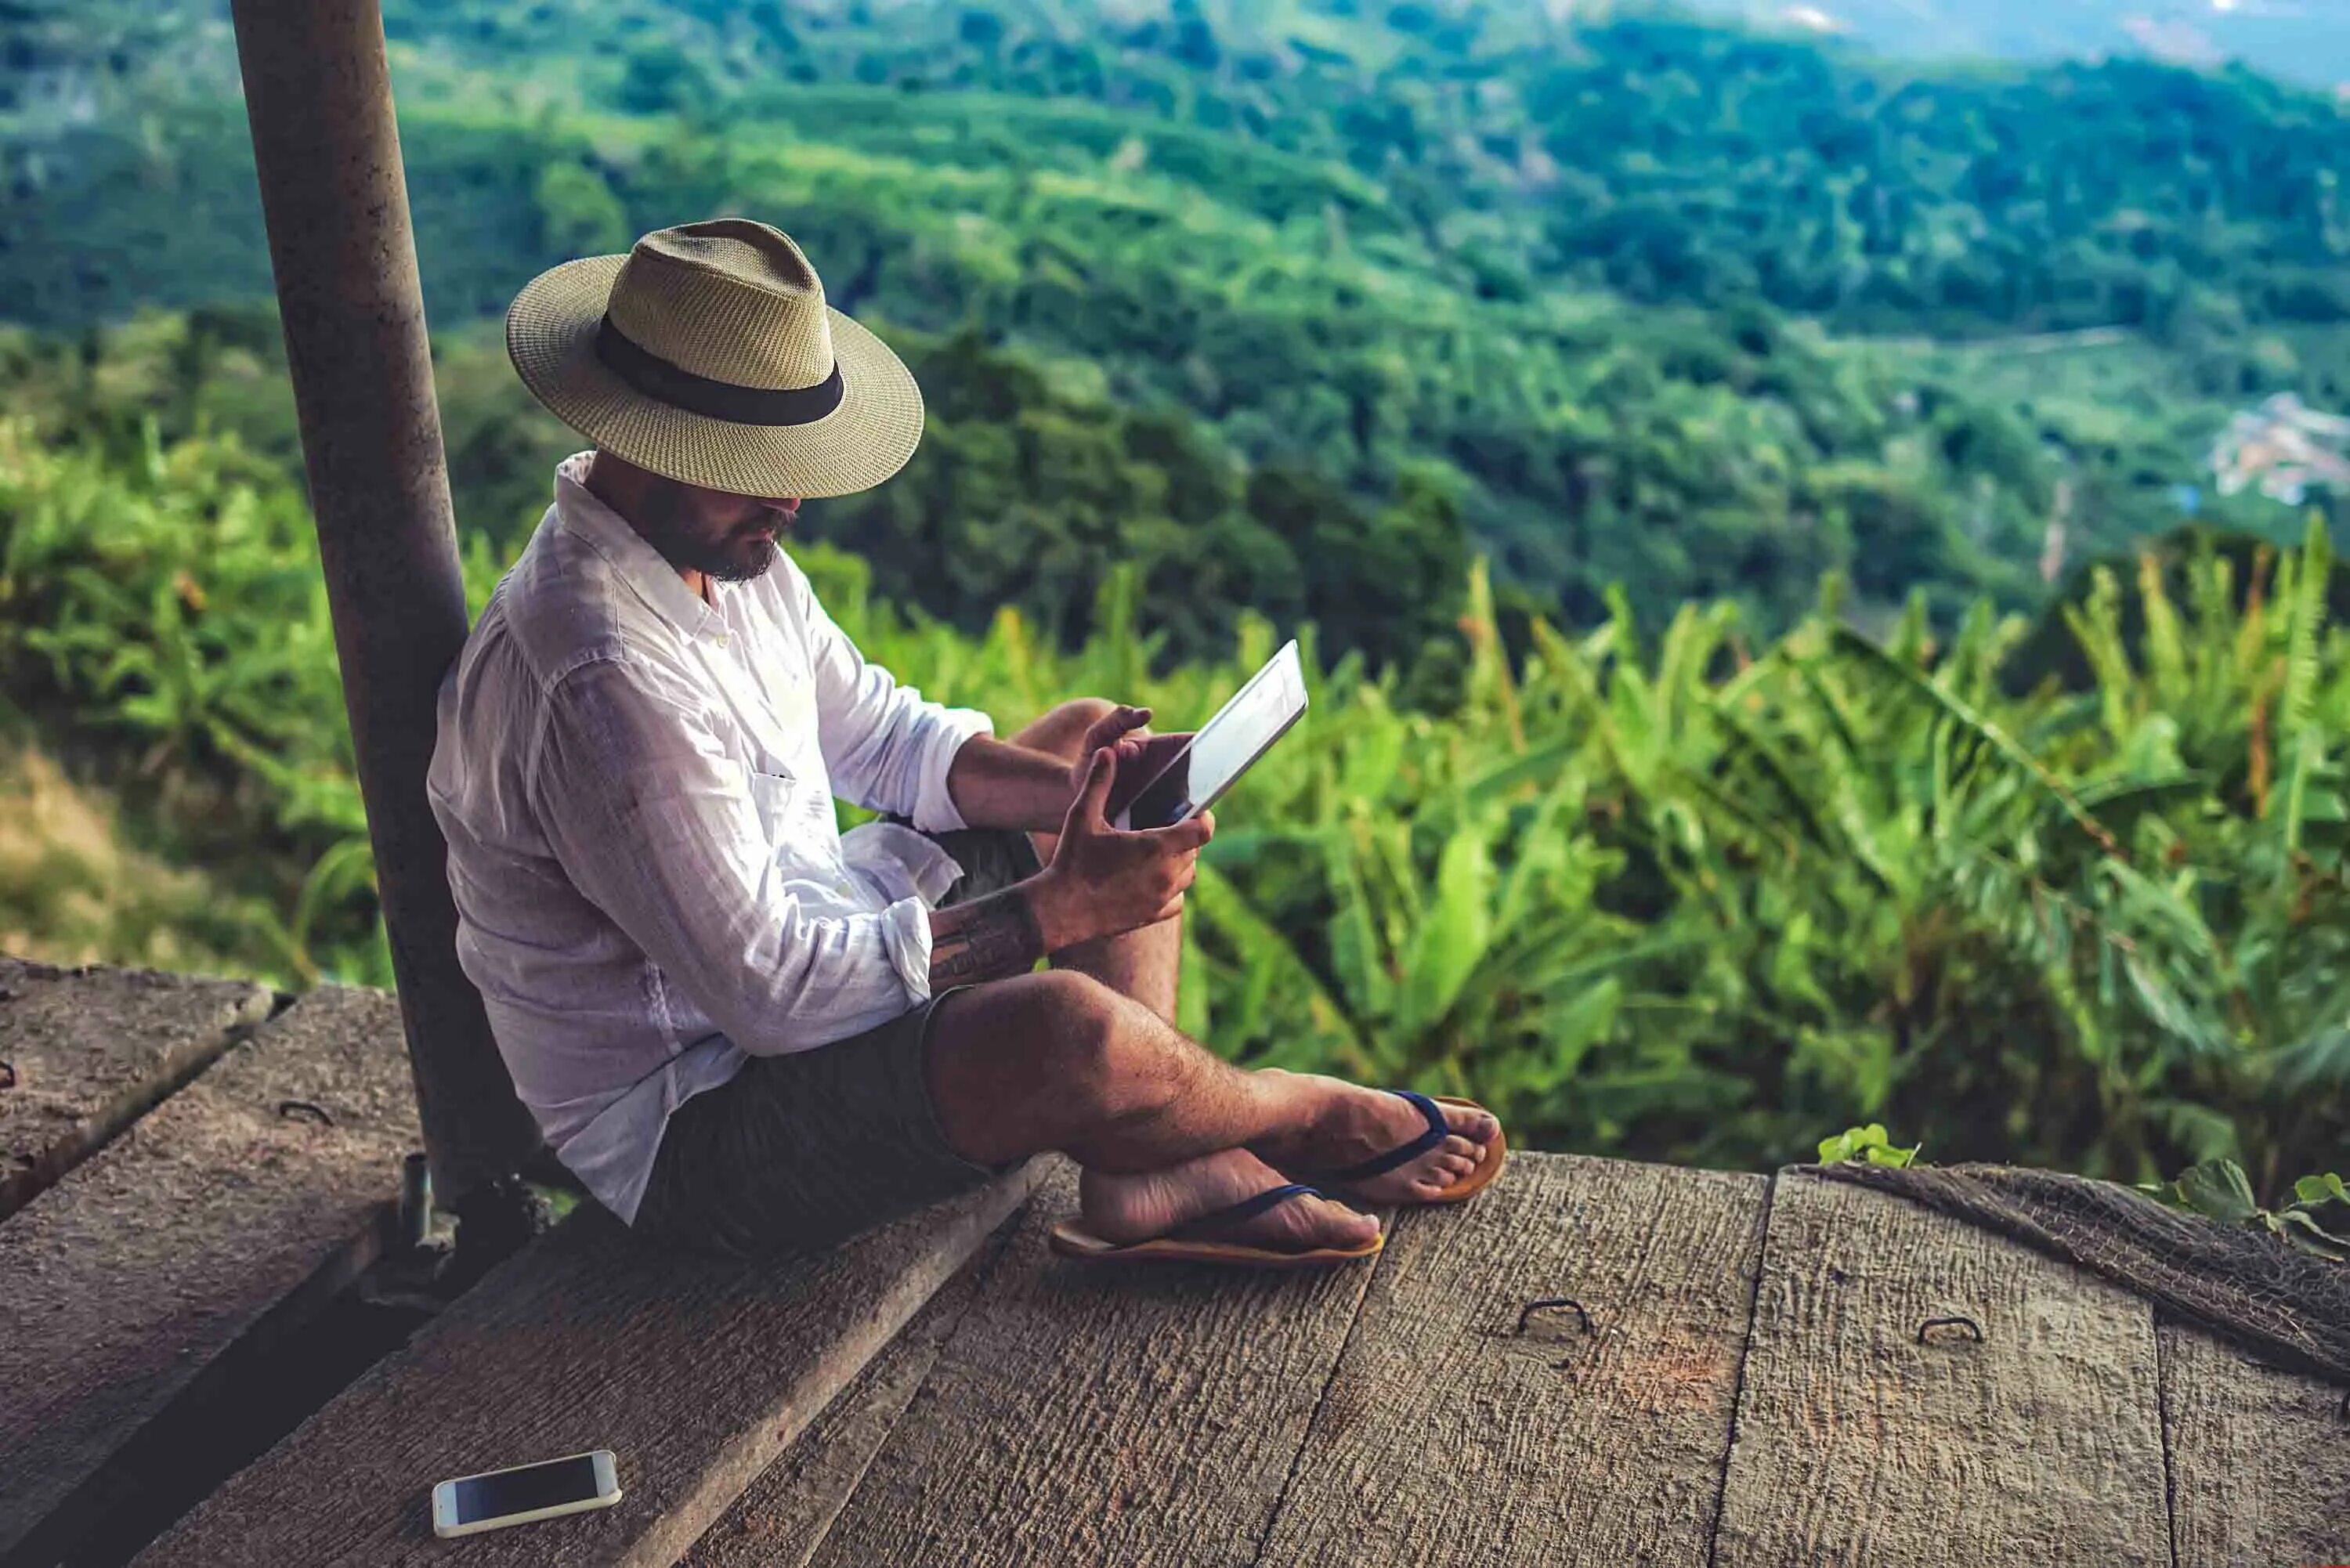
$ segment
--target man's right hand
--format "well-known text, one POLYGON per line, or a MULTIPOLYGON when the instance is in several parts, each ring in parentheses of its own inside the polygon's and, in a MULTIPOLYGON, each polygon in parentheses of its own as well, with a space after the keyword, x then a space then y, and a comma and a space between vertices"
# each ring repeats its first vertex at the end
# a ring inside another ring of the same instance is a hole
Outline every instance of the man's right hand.
POLYGON ((1213 836, 1213 818, 1208 812, 1169 827, 1125 832, 1112 826, 1106 816, 1117 770, 1116 752, 1104 747, 1092 753, 1083 784, 1066 818, 1052 863, 1029 884, 1030 899, 1049 951, 1149 925, 1178 916, 1195 876, 1198 851, 1213 836))

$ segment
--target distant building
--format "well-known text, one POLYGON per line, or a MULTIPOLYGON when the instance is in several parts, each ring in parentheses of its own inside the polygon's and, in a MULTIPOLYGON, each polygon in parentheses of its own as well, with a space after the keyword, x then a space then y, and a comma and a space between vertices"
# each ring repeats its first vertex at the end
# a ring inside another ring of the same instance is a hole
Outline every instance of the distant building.
POLYGON ((2251 485, 2262 495, 2287 504, 2301 504, 2311 488, 2323 488, 2350 497, 2350 419, 2311 410, 2292 392, 2282 392, 2235 415, 2212 447, 2209 460, 2220 494, 2230 496, 2251 485))

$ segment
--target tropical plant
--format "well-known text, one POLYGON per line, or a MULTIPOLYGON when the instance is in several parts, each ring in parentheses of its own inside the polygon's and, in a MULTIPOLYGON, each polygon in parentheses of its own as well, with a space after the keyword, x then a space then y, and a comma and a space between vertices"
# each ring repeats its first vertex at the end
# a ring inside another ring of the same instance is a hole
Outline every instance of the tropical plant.
MULTIPOLYGON (((2054 622, 2083 673, 2013 693, 2029 627, 1980 605, 1944 638, 1919 601, 1880 644, 1851 630, 1833 576, 1811 616, 1775 642, 1752 639, 1734 605, 1688 605, 1651 636, 1618 595, 1606 621, 1580 633, 1505 615, 1482 570, 1464 585, 1455 690, 1440 713, 1406 701, 1403 672, 1305 637, 1312 711, 1226 804, 1189 918, 1181 1021, 1233 1058, 1480 1095, 1535 1144, 1744 1166, 1807 1154, 1822 1127, 1902 1126, 1945 1157, 2022 1159, 2137 1180, 2209 1158, 2238 1158, 2259 1194, 2332 1163, 2350 1116, 2350 935, 2341 733, 2350 729, 2350 645, 2329 619, 2330 546, 2314 525, 2297 553, 2185 538, 2092 577, 2054 622)), ((226 960, 287 981, 385 974, 313 534, 291 478, 224 435, 56 442, 0 425, 0 678, 47 748, 114 779, 139 845, 266 911, 226 960)), ((1079 692, 1143 701, 1171 726, 1210 712, 1274 646, 1274 628, 1246 613, 1221 654, 1171 661, 1136 571, 1108 576, 1075 648, 1009 605, 977 637, 879 597, 862 558, 817 545, 801 556, 836 617, 873 657, 945 701, 989 708, 1007 728, 1079 692)), ((464 556, 477 603, 511 552, 472 534, 464 556)))

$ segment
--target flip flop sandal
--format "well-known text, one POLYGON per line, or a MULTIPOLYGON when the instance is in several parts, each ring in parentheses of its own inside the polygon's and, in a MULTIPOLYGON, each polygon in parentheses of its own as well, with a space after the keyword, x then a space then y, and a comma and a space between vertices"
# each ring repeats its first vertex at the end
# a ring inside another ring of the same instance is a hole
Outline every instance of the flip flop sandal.
MULTIPOLYGON (((1475 1101, 1444 1096, 1430 1097, 1409 1090, 1390 1091, 1419 1108, 1428 1126, 1419 1137, 1383 1154, 1342 1170, 1315 1173, 1314 1180, 1334 1188, 1343 1188, 1387 1174, 1439 1147, 1451 1134, 1440 1106, 1483 1110, 1475 1101)), ((1443 1205, 1464 1201, 1490 1184, 1498 1175, 1506 1158, 1506 1143, 1497 1120, 1495 1134, 1482 1146, 1477 1166, 1467 1175, 1433 1196, 1396 1201, 1422 1205, 1443 1205)))
POLYGON ((1161 1236, 1121 1246, 1098 1239, 1074 1220, 1056 1223, 1049 1232, 1049 1247, 1058 1255, 1087 1262, 1145 1262, 1211 1263, 1274 1270, 1321 1267, 1373 1257, 1384 1247, 1384 1231, 1357 1247, 1288 1250, 1211 1240, 1199 1234, 1203 1231, 1242 1222, 1301 1196, 1325 1196, 1312 1186, 1292 1183, 1272 1188, 1241 1202, 1187 1221, 1161 1236))

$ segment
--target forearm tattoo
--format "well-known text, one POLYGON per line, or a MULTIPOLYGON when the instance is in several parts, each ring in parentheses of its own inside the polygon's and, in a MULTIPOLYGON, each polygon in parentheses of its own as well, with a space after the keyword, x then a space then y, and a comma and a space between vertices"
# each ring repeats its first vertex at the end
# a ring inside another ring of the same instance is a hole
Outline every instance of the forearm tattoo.
POLYGON ((1043 930, 1026 897, 1015 887, 938 912, 933 932, 930 976, 933 991, 1027 972, 1045 953, 1043 930))

